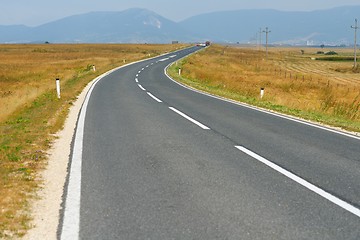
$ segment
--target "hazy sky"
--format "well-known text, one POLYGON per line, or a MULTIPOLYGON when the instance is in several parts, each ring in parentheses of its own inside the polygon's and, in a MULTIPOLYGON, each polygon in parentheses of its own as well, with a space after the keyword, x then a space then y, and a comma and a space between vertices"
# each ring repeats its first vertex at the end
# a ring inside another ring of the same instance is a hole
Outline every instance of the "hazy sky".
POLYGON ((261 8, 282 10, 303 11, 308 11, 331 8, 339 6, 352 5, 360 5, 360 0, 0 0, 1 8, 0 21, 0 25, 23 24, 30 26, 34 26, 75 14, 85 13, 95 11, 120 11, 135 7, 146 8, 155 12, 173 21, 179 21, 198 14, 223 10, 253 9, 257 9, 261 8))

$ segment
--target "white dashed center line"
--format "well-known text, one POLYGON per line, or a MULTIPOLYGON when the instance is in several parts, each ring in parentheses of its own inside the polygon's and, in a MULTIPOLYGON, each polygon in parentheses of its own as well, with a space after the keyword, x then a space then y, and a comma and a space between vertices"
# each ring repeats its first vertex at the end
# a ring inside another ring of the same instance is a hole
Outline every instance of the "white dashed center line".
POLYGON ((359 209, 348 203, 340 199, 307 181, 296 175, 277 165, 270 161, 251 151, 242 146, 235 146, 237 149, 250 156, 266 165, 271 168, 303 186, 333 203, 344 209, 357 216, 360 217, 360 209, 359 209))
POLYGON ((146 91, 146 90, 142 85, 138 84, 138 86, 141 90, 146 91))
POLYGON ((195 120, 178 110, 172 107, 169 107, 169 109, 170 109, 178 114, 188 120, 205 130, 210 130, 210 128, 195 120))
POLYGON ((162 101, 149 92, 146 93, 152 98, 159 103, 162 103, 162 101))

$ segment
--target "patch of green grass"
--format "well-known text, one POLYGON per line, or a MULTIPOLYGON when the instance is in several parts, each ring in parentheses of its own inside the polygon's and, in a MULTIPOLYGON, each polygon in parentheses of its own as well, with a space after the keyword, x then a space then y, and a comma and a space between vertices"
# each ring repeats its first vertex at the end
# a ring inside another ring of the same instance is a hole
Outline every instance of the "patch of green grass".
POLYGON ((326 61, 343 62, 349 62, 354 61, 354 57, 337 56, 333 56, 335 57, 319 57, 315 59, 317 60, 322 61, 326 61))
POLYGON ((6 153, 7 159, 8 161, 13 162, 18 162, 20 160, 20 156, 19 158, 18 154, 14 153, 8 153, 7 155, 6 153))

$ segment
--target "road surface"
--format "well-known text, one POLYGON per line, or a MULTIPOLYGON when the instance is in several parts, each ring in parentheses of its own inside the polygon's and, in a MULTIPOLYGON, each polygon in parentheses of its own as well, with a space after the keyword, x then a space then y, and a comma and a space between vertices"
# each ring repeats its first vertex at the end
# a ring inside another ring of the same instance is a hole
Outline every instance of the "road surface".
POLYGON ((219 99, 187 89, 169 79, 163 69, 170 63, 200 49, 194 47, 134 64, 115 71, 104 77, 95 85, 84 104, 75 139, 65 209, 58 231, 62 239, 191 239, 360 239, 360 142, 359 138, 277 115, 219 99))

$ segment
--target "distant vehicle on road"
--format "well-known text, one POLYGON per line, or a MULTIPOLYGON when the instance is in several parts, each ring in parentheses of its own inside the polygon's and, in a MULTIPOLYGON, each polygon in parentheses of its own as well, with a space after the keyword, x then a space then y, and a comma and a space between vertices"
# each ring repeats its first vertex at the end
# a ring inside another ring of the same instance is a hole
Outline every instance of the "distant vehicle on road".
POLYGON ((198 43, 197 46, 206 47, 206 46, 210 46, 210 41, 206 41, 205 43, 198 43))

